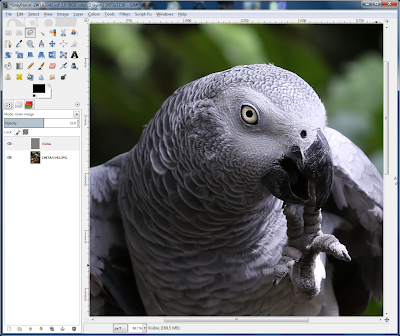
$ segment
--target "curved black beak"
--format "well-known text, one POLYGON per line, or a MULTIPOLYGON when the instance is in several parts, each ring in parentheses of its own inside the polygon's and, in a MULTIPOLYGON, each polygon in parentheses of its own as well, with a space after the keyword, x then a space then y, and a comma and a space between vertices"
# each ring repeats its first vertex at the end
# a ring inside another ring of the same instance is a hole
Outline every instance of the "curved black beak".
POLYGON ((289 203, 299 204, 304 203, 310 199, 309 188, 310 184, 314 185, 316 193, 316 210, 320 209, 329 197, 333 176, 333 165, 330 147, 325 137, 319 129, 315 140, 303 154, 298 146, 293 146, 288 154, 281 161, 276 163, 262 179, 261 182, 273 195, 282 200, 289 203))

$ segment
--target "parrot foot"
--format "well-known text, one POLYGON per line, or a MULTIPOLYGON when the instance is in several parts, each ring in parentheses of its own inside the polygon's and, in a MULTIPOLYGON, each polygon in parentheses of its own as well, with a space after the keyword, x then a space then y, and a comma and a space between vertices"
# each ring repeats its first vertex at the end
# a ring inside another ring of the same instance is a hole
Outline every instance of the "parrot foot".
POLYGON ((346 247, 333 235, 322 233, 321 228, 322 216, 321 209, 315 210, 315 189, 310 185, 309 193, 312 198, 304 204, 303 220, 299 215, 297 211, 297 206, 293 204, 284 204, 284 214, 287 220, 287 226, 288 246, 284 248, 282 255, 274 270, 275 276, 273 280, 273 284, 277 285, 288 273, 290 269, 293 269, 292 278, 292 283, 294 287, 295 297, 301 300, 311 300, 319 294, 321 284, 316 282, 315 273, 316 258, 321 251, 332 255, 336 258, 345 261, 350 261, 351 259, 346 247))

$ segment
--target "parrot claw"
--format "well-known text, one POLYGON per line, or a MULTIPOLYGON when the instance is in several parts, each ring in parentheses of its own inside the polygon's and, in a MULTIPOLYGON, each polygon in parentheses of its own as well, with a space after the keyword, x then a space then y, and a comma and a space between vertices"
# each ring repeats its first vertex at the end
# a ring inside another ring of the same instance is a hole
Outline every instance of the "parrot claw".
POLYGON ((316 258, 321 251, 330 254, 336 258, 348 262, 352 260, 346 248, 334 235, 322 233, 321 228, 322 216, 321 209, 315 210, 315 206, 316 202, 314 186, 310 186, 309 194, 313 196, 304 206, 303 218, 300 217, 297 211, 297 205, 285 203, 283 212, 287 220, 287 227, 288 245, 283 251, 282 256, 279 261, 274 270, 275 276, 273 283, 278 284, 277 278, 282 279, 293 267, 292 282, 295 293, 295 297, 304 300, 311 300, 319 294, 320 284, 315 283, 315 272, 316 258))
POLYGON ((280 282, 281 280, 282 279, 277 276, 274 277, 276 278, 274 278, 272 283, 273 283, 274 286, 278 285, 280 282))
POLYGON ((295 248, 288 246, 283 249, 282 257, 281 257, 274 269, 274 272, 275 276, 273 282, 274 285, 278 285, 282 278, 284 278, 289 272, 293 267, 294 264, 301 258, 302 252, 299 250, 295 248))
POLYGON ((340 243, 338 239, 334 235, 326 234, 320 234, 314 238, 311 248, 316 251, 320 252, 324 252, 333 256, 338 259, 343 261, 350 262, 351 258, 347 250, 346 246, 340 243))

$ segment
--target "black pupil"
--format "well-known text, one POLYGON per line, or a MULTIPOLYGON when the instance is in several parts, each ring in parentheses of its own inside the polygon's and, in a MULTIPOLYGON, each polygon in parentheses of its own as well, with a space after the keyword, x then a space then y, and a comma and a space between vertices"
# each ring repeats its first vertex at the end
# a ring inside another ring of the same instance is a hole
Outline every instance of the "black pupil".
POLYGON ((307 136, 307 132, 304 130, 302 130, 300 134, 302 138, 305 138, 307 136))
POLYGON ((253 116, 253 112, 251 110, 247 110, 246 112, 246 116, 249 118, 252 118, 253 116))

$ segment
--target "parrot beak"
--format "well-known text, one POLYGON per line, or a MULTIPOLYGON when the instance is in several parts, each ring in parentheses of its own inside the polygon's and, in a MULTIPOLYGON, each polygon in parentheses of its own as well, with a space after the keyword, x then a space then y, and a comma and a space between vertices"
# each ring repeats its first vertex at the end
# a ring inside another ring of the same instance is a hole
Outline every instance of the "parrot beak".
POLYGON ((274 196, 286 202, 296 204, 301 204, 310 199, 309 188, 310 184, 314 185, 316 193, 316 210, 320 209, 329 197, 333 176, 333 162, 330 147, 325 137, 319 129, 315 140, 303 154, 298 146, 293 146, 290 152, 280 162, 276 163, 262 179, 261 182, 274 196))

